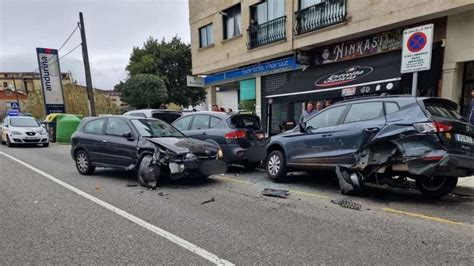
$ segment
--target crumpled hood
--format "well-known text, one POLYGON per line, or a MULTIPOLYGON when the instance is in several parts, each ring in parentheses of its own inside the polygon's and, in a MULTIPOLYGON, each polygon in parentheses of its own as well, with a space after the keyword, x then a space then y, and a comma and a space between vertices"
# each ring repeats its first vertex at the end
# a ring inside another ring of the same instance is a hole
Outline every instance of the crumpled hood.
POLYGON ((185 137, 181 138, 167 137, 163 137, 161 138, 149 138, 148 140, 165 148, 177 154, 181 154, 191 152, 195 154, 206 154, 206 151, 210 152, 214 154, 218 152, 218 147, 210 143, 203 141, 185 137))

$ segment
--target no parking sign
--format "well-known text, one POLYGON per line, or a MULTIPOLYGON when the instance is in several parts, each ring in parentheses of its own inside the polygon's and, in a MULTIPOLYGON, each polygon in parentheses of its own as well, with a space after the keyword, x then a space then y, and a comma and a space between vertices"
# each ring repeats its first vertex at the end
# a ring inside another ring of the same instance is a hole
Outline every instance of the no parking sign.
POLYGON ((402 56, 401 69, 401 73, 408 73, 429 70, 431 67, 432 47, 433 37, 433 33, 434 25, 432 24, 422 26, 408 29, 404 31, 403 45, 402 56))

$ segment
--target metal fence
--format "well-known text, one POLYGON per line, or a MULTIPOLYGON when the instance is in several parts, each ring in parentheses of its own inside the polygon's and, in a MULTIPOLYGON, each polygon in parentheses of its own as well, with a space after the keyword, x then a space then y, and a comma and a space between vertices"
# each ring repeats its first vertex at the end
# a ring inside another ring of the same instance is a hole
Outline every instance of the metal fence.
POLYGON ((327 0, 320 3, 297 11, 295 12, 296 18, 296 25, 295 30, 297 35, 305 33, 333 25, 342 22, 346 20, 346 0, 327 0))
POLYGON ((248 34, 248 44, 247 42, 248 49, 250 49, 265 45, 271 43, 286 39, 286 16, 281 17, 258 25, 252 26, 247 30, 248 34))

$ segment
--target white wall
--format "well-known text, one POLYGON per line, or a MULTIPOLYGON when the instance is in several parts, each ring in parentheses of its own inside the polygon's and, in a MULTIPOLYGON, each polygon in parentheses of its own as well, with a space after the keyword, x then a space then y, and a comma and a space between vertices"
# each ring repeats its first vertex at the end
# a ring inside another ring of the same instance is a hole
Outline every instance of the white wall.
POLYGON ((237 89, 235 90, 220 91, 216 92, 216 102, 219 107, 223 107, 226 111, 230 108, 234 111, 238 111, 238 93, 239 91, 237 89))

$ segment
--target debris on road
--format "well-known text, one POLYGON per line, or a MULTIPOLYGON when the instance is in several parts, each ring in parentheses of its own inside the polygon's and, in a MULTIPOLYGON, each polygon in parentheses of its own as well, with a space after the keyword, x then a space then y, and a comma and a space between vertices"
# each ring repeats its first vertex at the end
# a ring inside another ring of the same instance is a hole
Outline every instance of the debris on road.
POLYGON ((101 186, 96 186, 95 188, 96 192, 100 192, 102 188, 101 186))
POLYGON ((128 184, 125 186, 130 187, 136 187, 139 185, 135 184, 128 184))
POLYGON ((262 192, 262 195, 265 196, 273 197, 284 198, 286 199, 288 197, 289 193, 289 191, 288 190, 278 189, 265 188, 262 192))
POLYGON ((356 210, 361 210, 362 205, 360 203, 356 202, 351 199, 347 198, 343 198, 341 199, 331 200, 332 203, 340 205, 342 207, 351 209, 356 210))
POLYGON ((201 205, 213 202, 215 201, 214 197, 212 197, 212 198, 203 202, 201 202, 201 205))
POLYGON ((158 195, 161 196, 166 196, 169 194, 165 192, 158 192, 158 195))

